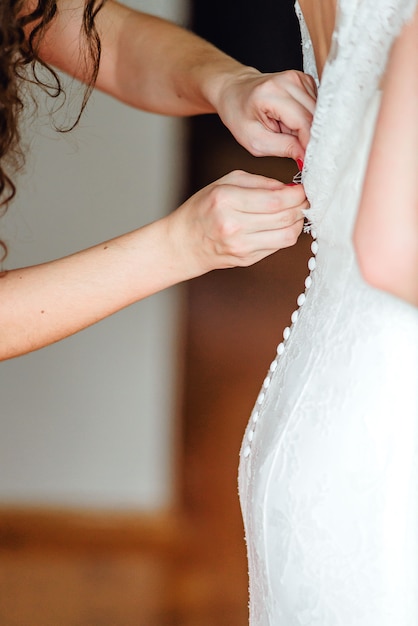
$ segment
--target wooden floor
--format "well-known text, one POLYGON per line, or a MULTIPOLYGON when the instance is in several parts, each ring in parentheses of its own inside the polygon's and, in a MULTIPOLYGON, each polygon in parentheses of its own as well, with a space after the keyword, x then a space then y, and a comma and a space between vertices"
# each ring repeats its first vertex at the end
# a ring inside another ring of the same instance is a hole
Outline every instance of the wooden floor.
MULTIPOLYGON (((153 542, 146 548, 143 543, 128 540, 112 542, 94 541, 95 533, 85 542, 47 541, 47 532, 42 539, 25 542, 25 531, 4 524, 0 529, 0 626, 243 626, 247 625, 247 571, 244 540, 237 493, 237 470, 240 441, 253 403, 300 292, 303 288, 310 241, 303 235, 296 247, 279 253, 252 268, 215 272, 191 282, 188 287, 186 370, 183 410, 182 502, 174 539, 153 542)), ((291 178, 290 166, 276 161, 241 162, 218 142, 201 157, 208 162, 206 175, 213 178, 237 166, 287 179, 291 178)))
POLYGON ((164 593, 167 588, 167 570, 157 558, 144 557, 137 553, 118 553, 114 551, 101 553, 54 551, 36 551, 22 550, 16 553, 1 554, 0 597, 0 623, 4 626, 161 626, 176 624, 168 614, 164 593))

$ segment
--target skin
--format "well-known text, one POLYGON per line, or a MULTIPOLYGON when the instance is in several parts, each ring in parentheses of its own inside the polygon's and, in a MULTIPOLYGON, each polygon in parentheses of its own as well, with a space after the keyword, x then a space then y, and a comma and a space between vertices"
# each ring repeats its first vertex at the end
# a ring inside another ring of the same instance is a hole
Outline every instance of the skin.
POLYGON ((336 15, 336 0, 323 0, 315 2, 312 0, 299 0, 299 4, 302 10, 310 35, 312 41, 319 78, 321 78, 324 66, 328 56, 331 45, 332 34, 334 30, 336 15))
MULTIPOLYGON (((369 159, 353 238, 360 269, 366 281, 375 287, 386 291, 418 307, 418 117, 418 9, 411 23, 406 25, 392 47, 386 72, 381 84, 382 100, 369 159)), ((319 73, 321 75, 329 50, 333 25, 335 21, 335 0, 323 0, 319 3, 313 0, 301 0, 301 4, 313 42, 319 73)))
MULTIPOLYGON (((295 160, 303 157, 309 137, 316 96, 315 84, 309 76, 295 71, 266 75, 243 65, 196 36, 169 22, 131 9, 112 0, 108 0, 96 19, 103 47, 103 52, 97 88, 136 108, 168 115, 182 116, 216 112, 243 146, 256 155, 286 156, 295 160)), ((42 56, 52 64, 83 80, 83 63, 79 61, 78 39, 83 3, 78 0, 60 0, 61 13, 50 28, 42 46, 42 56)))
POLYGON ((10 271, 1 280, 1 292, 8 298, 0 297, 0 342, 3 358, 9 358, 44 346, 76 332, 136 301, 181 281, 197 276, 217 267, 245 266, 257 261, 278 247, 286 247, 295 243, 300 232, 300 205, 288 209, 288 204, 303 202, 304 190, 288 187, 277 181, 241 172, 235 172, 199 192, 179 208, 177 212, 133 232, 62 259, 36 266, 10 271), (253 205, 261 208, 260 212, 254 213, 253 205))
MULTIPOLYGON (((308 206, 302 186, 289 187, 275 180, 240 172, 233 172, 200 191, 165 218, 129 233, 70 256, 40 265, 7 271, 0 280, 0 359, 12 358, 60 340, 157 291, 214 269, 249 265, 279 249, 294 244, 302 229, 302 210, 308 206)), ((254 154, 287 156, 303 158, 315 105, 315 89, 313 80, 297 71, 264 76, 252 68, 247 68, 195 36, 168 22, 132 10, 109 0, 99 14, 98 27, 102 38, 103 56, 97 87, 133 107, 170 115, 189 115, 216 111, 239 141, 254 154)), ((83 80, 83 62, 79 59, 78 42, 81 15, 80 0, 61 0, 59 17, 50 28, 40 53, 44 60, 83 80)))
POLYGON ((400 37, 394 44, 387 72, 383 84, 383 96, 376 133, 371 152, 354 238, 359 264, 365 278, 374 286, 405 300, 414 306, 418 306, 418 123, 417 115, 418 105, 418 10, 412 22, 405 27, 400 37))

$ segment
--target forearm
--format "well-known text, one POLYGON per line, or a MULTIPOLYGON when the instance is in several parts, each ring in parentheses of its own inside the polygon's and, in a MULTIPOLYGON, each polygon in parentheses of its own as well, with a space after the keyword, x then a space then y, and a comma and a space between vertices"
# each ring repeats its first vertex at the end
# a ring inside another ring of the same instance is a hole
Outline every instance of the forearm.
POLYGON ((403 33, 394 46, 384 84, 384 91, 368 168, 354 236, 360 266, 367 280, 375 286, 388 291, 418 306, 418 117, 418 12, 412 23, 406 26, 403 33))
POLYGON ((132 303, 188 277, 188 270, 182 263, 182 258, 171 245, 165 221, 162 220, 131 233, 73 255, 41 265, 9 271, 0 278, 0 359, 10 358, 37 349, 66 337, 92 324, 132 303))
MULTIPOLYGON (((141 109, 169 115, 190 115, 215 111, 215 103, 224 81, 236 72, 244 70, 242 65, 192 33, 174 24, 156 17, 136 11, 112 0, 108 0, 97 16, 96 23, 102 43, 102 56, 97 87, 128 104, 141 109)), ((59 13, 50 26, 41 48, 41 55, 45 60, 66 72, 83 80, 83 65, 79 59, 79 37, 83 6, 78 0, 63 0, 59 4, 59 13)))
MULTIPOLYGON (((133 10, 112 0, 107 0, 95 19, 102 46, 101 60, 96 85, 99 89, 136 108, 167 115, 185 116, 204 113, 216 112, 238 142, 255 156, 278 156, 303 160, 310 133, 311 124, 316 102, 316 86, 312 78, 300 72, 292 71, 264 75, 255 69, 243 65, 192 33, 162 19, 133 10)), ((47 62, 80 79, 89 82, 91 75, 86 67, 83 47, 86 43, 81 35, 83 19, 83 4, 78 0, 60 0, 58 13, 49 25, 40 48, 40 56, 47 62)))
POLYGON ((233 172, 198 192, 166 217, 132 232, 65 258, 40 265, 7 272, 0 278, 0 360, 13 357, 40 348, 70 335, 137 301, 174 284, 203 274, 211 270, 252 264, 277 250, 294 244, 301 231, 307 203, 302 186, 290 187, 276 180, 240 172, 233 172))

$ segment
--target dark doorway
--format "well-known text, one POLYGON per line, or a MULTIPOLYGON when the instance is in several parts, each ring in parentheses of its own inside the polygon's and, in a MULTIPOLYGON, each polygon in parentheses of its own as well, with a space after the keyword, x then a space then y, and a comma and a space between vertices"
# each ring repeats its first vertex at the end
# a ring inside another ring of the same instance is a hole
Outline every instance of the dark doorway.
MULTIPOLYGON (((251 268, 213 272, 187 284, 186 367, 183 400, 184 411, 183 434, 183 503, 191 522, 193 550, 190 578, 200 594, 191 623, 204 626, 245 626, 247 622, 247 571, 244 538, 237 494, 237 470, 240 441, 254 401, 295 303, 305 277, 309 246, 309 240, 303 236, 296 247, 278 253, 251 268)), ((301 67, 300 37, 292 0, 259 0, 251 2, 244 0, 197 0, 193 4, 193 30, 239 60, 262 71, 278 71, 301 67)), ((234 169, 241 169, 289 181, 296 170, 295 164, 285 159, 252 157, 238 145, 216 116, 210 115, 190 120, 189 129, 189 193, 193 192, 234 169)))
POLYGON ((263 72, 279 71, 291 68, 296 69, 301 68, 301 51, 299 39, 299 29, 292 0, 212 0, 208 2, 197 0, 192 3, 192 27, 195 32, 244 64, 255 67, 263 72))
MULTIPOLYGON (((302 68, 302 60, 299 28, 292 0, 259 0, 250 2, 246 0, 213 0, 206 2, 199 0, 192 0, 191 13, 191 27, 195 32, 244 64, 254 67, 262 72, 272 72, 302 68)), ((230 170, 241 167, 240 163, 247 164, 247 155, 240 158, 233 139, 227 130, 215 115, 197 117, 190 120, 189 169, 190 193, 195 191, 230 170), (234 153, 234 158, 219 166, 219 161, 231 149, 234 153)), ((265 159, 257 159, 257 165, 252 166, 259 171, 264 169, 265 159)))

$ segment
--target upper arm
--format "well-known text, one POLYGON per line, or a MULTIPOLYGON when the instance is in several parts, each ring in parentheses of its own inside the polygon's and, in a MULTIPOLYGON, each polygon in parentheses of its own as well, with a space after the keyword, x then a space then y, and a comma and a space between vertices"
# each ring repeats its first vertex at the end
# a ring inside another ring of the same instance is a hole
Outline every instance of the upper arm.
MULTIPOLYGON (((219 62, 227 57, 196 36, 173 23, 156 16, 132 9, 114 0, 107 0, 96 16, 95 23, 101 42, 101 56, 99 70, 95 87, 136 108, 168 115, 186 115, 213 112, 213 107, 207 100, 201 89, 202 81, 200 74, 191 71, 198 66, 197 59, 204 58, 207 67, 213 65, 212 60, 219 62)), ((85 44, 81 34, 84 6, 83 0, 59 0, 59 12, 47 30, 39 52, 44 61, 83 81, 90 82, 92 67, 86 67, 84 54, 85 44)))
MULTIPOLYGON (((44 61, 81 80, 89 79, 89 72, 85 65, 85 41, 83 41, 82 29, 84 8, 84 2, 79 0, 59 0, 57 14, 48 27, 40 46, 40 55, 44 61)), ((118 43, 124 21, 128 18, 130 9, 112 0, 107 0, 96 16, 95 23, 101 39, 102 47, 102 56, 100 73, 110 73, 112 69, 111 65, 115 62, 118 43)))
POLYGON ((360 268, 369 283, 418 305, 418 8, 413 19, 406 25, 392 48, 383 85, 382 101, 366 174, 363 192, 354 233, 354 241, 360 268))

